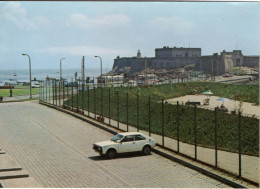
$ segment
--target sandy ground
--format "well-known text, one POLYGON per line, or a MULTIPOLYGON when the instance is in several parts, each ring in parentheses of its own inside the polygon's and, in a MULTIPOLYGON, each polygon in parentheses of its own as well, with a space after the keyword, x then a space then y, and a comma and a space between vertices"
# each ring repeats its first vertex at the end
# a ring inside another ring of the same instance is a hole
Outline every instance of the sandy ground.
MULTIPOLYGON (((186 95, 186 96, 170 99, 167 100, 167 102, 175 104, 178 100, 180 104, 186 104, 184 103, 188 101, 195 102, 200 102, 201 104, 202 105, 198 106, 199 108, 212 109, 213 109, 218 106, 220 107, 222 103, 227 108, 229 113, 235 109, 238 110, 239 106, 239 101, 230 100, 230 101, 219 101, 215 100, 221 97, 216 96, 197 95, 196 95, 186 95), (210 101, 209 100, 209 105, 203 105, 203 100, 207 98, 209 97, 210 101)), ((259 118, 260 116, 260 111, 259 106, 253 105, 252 103, 244 102, 243 101, 242 108, 242 115, 252 117, 254 114, 254 116, 259 118)))

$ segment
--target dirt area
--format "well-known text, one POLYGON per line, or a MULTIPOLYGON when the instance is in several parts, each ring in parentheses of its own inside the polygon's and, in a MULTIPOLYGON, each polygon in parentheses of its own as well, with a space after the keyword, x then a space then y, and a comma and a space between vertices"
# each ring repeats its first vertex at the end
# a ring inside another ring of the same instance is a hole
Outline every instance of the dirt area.
MULTIPOLYGON (((200 102, 201 104, 202 105, 198 106, 199 108, 212 109, 212 111, 215 107, 219 106, 220 107, 222 103, 226 108, 227 108, 229 113, 234 110, 238 110, 240 102, 238 101, 231 100, 227 101, 219 101, 215 100, 221 97, 216 96, 198 95, 186 95, 186 96, 170 99, 167 100, 167 102, 175 104, 178 100, 181 105, 183 103, 184 105, 187 101, 194 102, 200 102), (203 101, 208 98, 209 98, 209 105, 203 105, 203 101)), ((260 116, 259 105, 255 105, 251 103, 245 102, 243 102, 242 107, 242 115, 251 117, 253 116, 259 118, 260 116)))

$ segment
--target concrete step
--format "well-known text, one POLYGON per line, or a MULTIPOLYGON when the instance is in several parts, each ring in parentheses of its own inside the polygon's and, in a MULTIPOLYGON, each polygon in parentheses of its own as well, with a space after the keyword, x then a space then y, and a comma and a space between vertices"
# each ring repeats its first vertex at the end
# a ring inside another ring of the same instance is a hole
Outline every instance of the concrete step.
MULTIPOLYGON (((11 179, 20 178, 29 177, 29 175, 26 171, 20 170, 16 171, 10 171, 0 172, 0 180, 11 179)), ((1 182, 2 184, 2 181, 1 182)))
POLYGON ((0 182, 3 188, 43 188, 43 186, 42 186, 38 183, 36 181, 33 177, 29 177, 25 178, 9 179, 4 180, 0 180, 0 182))

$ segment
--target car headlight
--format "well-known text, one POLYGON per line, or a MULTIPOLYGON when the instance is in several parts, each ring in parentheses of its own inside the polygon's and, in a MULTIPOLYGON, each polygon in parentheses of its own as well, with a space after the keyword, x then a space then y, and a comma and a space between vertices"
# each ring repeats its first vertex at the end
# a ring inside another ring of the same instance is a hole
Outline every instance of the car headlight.
POLYGON ((102 147, 98 147, 98 150, 101 151, 102 149, 102 147))

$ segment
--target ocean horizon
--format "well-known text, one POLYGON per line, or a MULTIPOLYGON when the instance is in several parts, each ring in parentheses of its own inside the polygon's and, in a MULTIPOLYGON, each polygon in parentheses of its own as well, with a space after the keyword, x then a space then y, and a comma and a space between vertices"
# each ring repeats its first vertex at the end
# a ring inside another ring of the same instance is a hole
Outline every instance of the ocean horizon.
MULTIPOLYGON (((13 80, 21 82, 29 82, 29 70, 27 69, 19 69, 15 70, 0 70, 0 82, 7 82, 11 80, 13 80)), ((46 77, 59 79, 60 77, 60 69, 32 69, 31 72, 31 77, 32 81, 35 77, 36 80, 44 80, 47 78, 46 77)), ((75 78, 75 72, 77 72, 77 78, 81 77, 81 69, 77 68, 65 68, 67 69, 62 69, 62 77, 70 81, 75 78)), ((100 68, 88 68, 90 69, 85 69, 85 77, 91 77, 89 78, 98 77, 100 74, 100 68)), ((108 71, 104 72, 102 73, 106 73, 108 71)))

